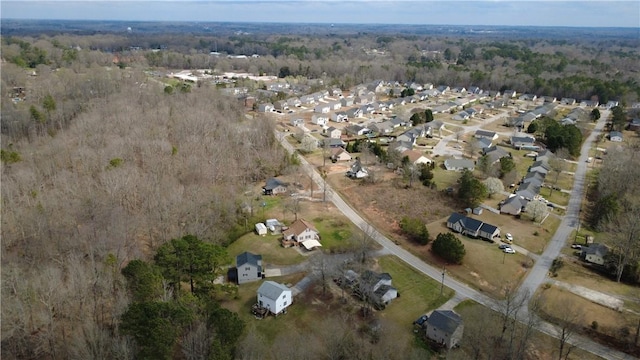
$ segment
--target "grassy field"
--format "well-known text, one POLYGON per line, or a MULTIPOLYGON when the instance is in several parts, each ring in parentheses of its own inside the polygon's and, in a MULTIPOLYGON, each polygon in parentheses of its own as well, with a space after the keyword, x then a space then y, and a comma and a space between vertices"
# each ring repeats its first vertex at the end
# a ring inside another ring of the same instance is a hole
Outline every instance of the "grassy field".
POLYGON ((322 251, 335 252, 344 252, 354 247, 353 237, 360 235, 360 230, 352 223, 338 213, 336 212, 322 215, 312 219, 314 225, 321 235, 322 251))
POLYGON ((246 251, 263 256, 263 261, 266 268, 270 265, 290 265, 299 263, 305 260, 305 257, 300 254, 295 248, 283 248, 280 244, 281 235, 270 235, 260 236, 252 232, 243 236, 230 245, 227 250, 234 260, 237 255, 246 251))
MULTIPOLYGON (((635 333, 635 329, 640 319, 640 315, 627 312, 619 312, 594 303, 588 300, 564 290, 552 286, 538 291, 541 297, 541 308, 539 312, 541 317, 551 322, 564 322, 568 321, 576 327, 578 332, 587 335, 592 339, 610 346, 615 346, 621 351, 620 344, 632 344, 635 333), (595 321, 597 325, 593 326, 595 321)), ((640 348, 636 346, 635 351, 640 355, 640 348)))
POLYGON ((550 188, 542 187, 540 190, 539 195, 543 197, 547 200, 551 202, 559 205, 564 206, 568 205, 569 198, 569 194, 554 189, 552 193, 550 188))
POLYGON ((379 258, 379 265, 382 271, 387 272, 392 276, 393 286, 397 289, 400 296, 393 301, 380 315, 386 318, 397 323, 400 327, 408 329, 412 328, 412 322, 421 315, 438 307, 444 303, 455 294, 453 291, 445 287, 442 295, 440 295, 440 283, 439 283, 420 273, 406 264, 396 257, 390 256, 379 258))
MULTIPOLYGON (((482 341, 489 342, 491 338, 499 337, 500 327, 500 314, 469 300, 459 303, 455 310, 465 320, 465 328, 460 348, 450 351, 450 358, 463 359, 472 358, 473 350, 473 345, 477 345, 478 341, 482 341)), ((551 359, 558 358, 558 340, 535 330, 528 344, 527 355, 529 359, 551 359)), ((595 360, 601 358, 579 349, 573 349, 567 359, 574 360, 595 360)))

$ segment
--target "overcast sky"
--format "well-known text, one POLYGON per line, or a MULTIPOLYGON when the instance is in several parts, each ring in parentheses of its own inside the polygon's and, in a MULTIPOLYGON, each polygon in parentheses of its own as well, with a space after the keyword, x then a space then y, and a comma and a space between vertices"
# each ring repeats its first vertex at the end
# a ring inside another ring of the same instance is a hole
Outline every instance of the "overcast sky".
POLYGON ((640 27, 640 1, 559 1, 543 0, 533 1, 511 0, 474 1, 442 0, 427 1, 327 0, 278 1, 252 0, 150 1, 145 0, 129 1, 68 1, 62 0, 46 1, 26 0, 14 1, 0 0, 1 18, 26 19, 122 20, 165 21, 291 22, 319 23, 443 24, 454 25, 529 25, 552 26, 640 27))

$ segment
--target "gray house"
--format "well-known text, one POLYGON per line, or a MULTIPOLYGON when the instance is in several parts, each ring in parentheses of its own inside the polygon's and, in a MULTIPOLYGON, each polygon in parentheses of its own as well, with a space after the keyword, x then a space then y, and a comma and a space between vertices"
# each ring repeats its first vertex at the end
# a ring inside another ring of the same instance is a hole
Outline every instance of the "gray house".
POLYGON ((584 261, 595 264, 600 265, 604 265, 605 261, 605 257, 609 250, 607 246, 603 244, 594 243, 586 247, 582 247, 580 256, 584 261))
POLYGON ((452 213, 447 221, 447 227, 454 231, 470 237, 479 238, 490 240, 500 235, 500 231, 498 227, 492 225, 463 215, 458 213, 452 213))
POLYGON ((428 318, 426 325, 426 336, 431 340, 449 349, 458 345, 462 338, 464 327, 462 319, 458 314, 451 310, 435 310, 428 318))
POLYGON ((529 201, 521 196, 516 195, 510 197, 505 200, 500 207, 500 212, 503 214, 519 215, 526 206, 529 201))
POLYGON ((266 181, 265 187, 264 185, 263 187, 263 191, 264 195, 276 195, 282 193, 286 193, 288 184, 276 178, 271 178, 266 181))
POLYGON ((465 159, 459 159, 451 158, 446 160, 445 159, 444 165, 446 169, 447 170, 451 170, 460 171, 466 169, 473 171, 475 167, 474 161, 465 159))
POLYGON ((241 284, 258 280, 262 279, 263 273, 262 260, 262 256, 253 254, 248 252, 244 252, 236 257, 237 278, 238 284, 241 284))

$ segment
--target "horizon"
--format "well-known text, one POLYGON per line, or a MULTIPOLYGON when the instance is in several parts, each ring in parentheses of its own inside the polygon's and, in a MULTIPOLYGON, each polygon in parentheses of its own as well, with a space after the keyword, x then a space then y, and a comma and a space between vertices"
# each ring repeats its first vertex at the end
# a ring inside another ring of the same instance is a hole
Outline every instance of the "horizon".
POLYGON ((372 1, 360 0, 340 2, 336 1, 311 1, 220 0, 214 1, 162 1, 150 0, 128 1, 68 1, 64 0, 48 1, 27 0, 23 1, 1 1, 1 20, 96 21, 181 22, 307 24, 370 25, 492 26, 524 26, 582 28, 640 28, 640 1, 522 1, 518 0, 432 1, 372 1))

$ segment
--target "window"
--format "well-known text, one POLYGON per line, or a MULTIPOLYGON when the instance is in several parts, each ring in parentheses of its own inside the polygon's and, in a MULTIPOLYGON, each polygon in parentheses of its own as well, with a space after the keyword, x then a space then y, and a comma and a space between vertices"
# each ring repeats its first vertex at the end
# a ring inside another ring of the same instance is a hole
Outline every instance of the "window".
POLYGON ((287 305, 287 301, 286 300, 283 304, 283 306, 286 306, 287 305))
POLYGON ((250 271, 251 269, 251 267, 245 267, 245 271, 250 271))

